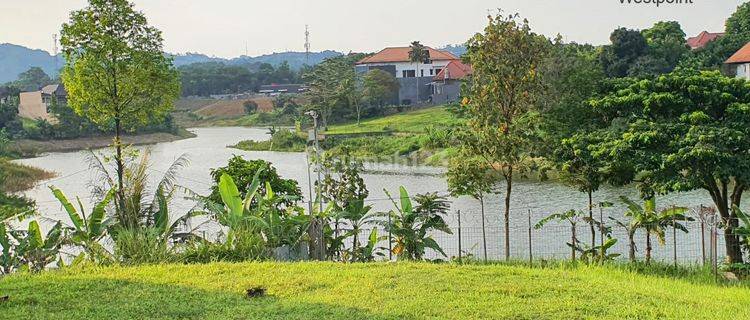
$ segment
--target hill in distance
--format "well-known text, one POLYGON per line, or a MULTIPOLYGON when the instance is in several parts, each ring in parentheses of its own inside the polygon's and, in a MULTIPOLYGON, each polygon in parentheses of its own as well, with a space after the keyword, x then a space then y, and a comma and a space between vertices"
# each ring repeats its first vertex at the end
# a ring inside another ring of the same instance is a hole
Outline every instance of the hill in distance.
MULTIPOLYGON (((43 50, 32 49, 14 44, 2 43, 0 47, 0 84, 16 80, 19 74, 33 67, 39 67, 52 77, 56 77, 64 64, 64 60, 60 55, 54 56, 43 50)), ((174 65, 177 67, 194 63, 213 62, 220 62, 232 65, 256 65, 262 63, 268 63, 275 66, 287 61, 292 69, 298 69, 307 64, 313 66, 328 58, 342 55, 338 52, 327 50, 320 52, 311 52, 308 58, 304 52, 285 52, 275 53, 254 57, 243 56, 231 59, 212 57, 198 53, 170 54, 174 59, 174 65)))

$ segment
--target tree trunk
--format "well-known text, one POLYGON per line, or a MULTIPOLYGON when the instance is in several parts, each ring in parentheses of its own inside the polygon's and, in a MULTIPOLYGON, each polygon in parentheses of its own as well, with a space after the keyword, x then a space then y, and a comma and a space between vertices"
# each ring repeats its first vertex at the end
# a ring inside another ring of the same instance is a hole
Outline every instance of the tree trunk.
POLYGON ((629 230, 628 232, 629 246, 629 259, 631 263, 634 263, 636 260, 635 254, 635 250, 634 231, 629 230))
POLYGON ((733 192, 730 197, 728 190, 728 186, 729 182, 725 181, 715 182, 717 181, 707 181, 707 188, 721 217, 725 223, 726 227, 724 234, 727 258, 729 263, 743 263, 743 257, 740 237, 735 234, 736 228, 740 226, 737 216, 733 211, 734 206, 740 207, 742 196, 746 187, 745 185, 738 183, 735 184, 733 192))
MULTIPOLYGON (((592 191, 588 189, 588 206, 589 220, 591 236, 591 248, 594 248, 596 245, 596 234, 595 227, 593 221, 593 206, 592 191)), ((603 224, 603 221, 599 222, 603 224)))
POLYGON ((358 235, 360 231, 359 228, 355 228, 354 230, 353 241, 353 248, 352 261, 356 261, 357 260, 358 248, 358 235))
POLYGON ((118 179, 117 202, 120 220, 120 223, 124 225, 127 229, 131 227, 131 222, 126 215, 125 208, 124 181, 124 163, 122 153, 121 128, 121 120, 118 115, 115 119, 115 134, 114 145, 116 150, 116 154, 115 158, 117 175, 118 179))
POLYGON ((645 256, 646 264, 649 264, 651 260, 651 256, 652 248, 650 232, 647 229, 646 231, 646 251, 645 256))
POLYGON ((576 260, 576 247, 577 243, 576 226, 575 224, 571 224, 571 261, 575 262, 576 260))
POLYGON ((506 175, 506 183, 505 210, 504 215, 505 235, 504 233, 505 241, 505 255, 506 261, 510 261, 510 248, 509 241, 510 243, 509 228, 510 202, 512 190, 513 169, 510 165, 506 175))

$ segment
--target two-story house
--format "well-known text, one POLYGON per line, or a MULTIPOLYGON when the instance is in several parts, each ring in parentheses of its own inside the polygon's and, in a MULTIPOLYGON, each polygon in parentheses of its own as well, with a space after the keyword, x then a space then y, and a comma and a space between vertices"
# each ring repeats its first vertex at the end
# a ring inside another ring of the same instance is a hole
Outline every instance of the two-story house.
POLYGON ((396 78, 400 85, 398 97, 398 101, 393 101, 394 104, 408 105, 431 101, 433 97, 433 82, 436 76, 442 72, 451 62, 460 61, 458 57, 448 52, 427 47, 429 54, 429 60, 418 62, 411 62, 409 55, 411 47, 391 47, 386 48, 375 54, 365 58, 356 63, 356 72, 363 74, 371 70, 378 69, 388 72, 396 78))
POLYGON ((750 80, 750 42, 742 48, 729 58, 725 63, 729 75, 733 76, 747 80, 750 80))
POLYGON ((42 119, 52 122, 57 121, 51 113, 50 107, 52 106, 53 102, 63 104, 67 103, 67 93, 63 85, 58 84, 44 86, 40 91, 24 92, 20 93, 19 102, 19 116, 24 118, 33 119, 42 119))

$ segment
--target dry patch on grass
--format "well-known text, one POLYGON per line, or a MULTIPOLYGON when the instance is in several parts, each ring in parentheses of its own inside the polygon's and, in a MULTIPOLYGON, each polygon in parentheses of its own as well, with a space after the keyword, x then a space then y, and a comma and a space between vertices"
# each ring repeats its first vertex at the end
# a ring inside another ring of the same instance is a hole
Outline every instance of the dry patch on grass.
POLYGON ((219 101, 206 106, 194 112, 199 116, 209 118, 236 118, 246 115, 244 104, 247 101, 255 101, 258 105, 258 110, 261 112, 269 112, 273 111, 273 99, 270 97, 258 97, 250 99, 233 100, 219 101))

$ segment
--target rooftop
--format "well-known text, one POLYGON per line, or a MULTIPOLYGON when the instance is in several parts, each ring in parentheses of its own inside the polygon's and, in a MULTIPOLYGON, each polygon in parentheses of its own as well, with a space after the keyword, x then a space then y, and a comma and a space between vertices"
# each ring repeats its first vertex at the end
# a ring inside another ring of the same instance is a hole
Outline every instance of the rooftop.
POLYGON ((748 43, 728 59, 725 63, 727 64, 731 64, 750 63, 750 43, 748 43))
MULTIPOLYGON (((388 47, 373 55, 360 60, 357 64, 385 63, 402 62, 410 62, 409 55, 411 48, 409 47, 388 47)), ((458 60, 459 58, 448 52, 426 47, 430 54, 430 60, 458 60)))
POLYGON ((692 37, 687 39, 687 43, 691 49, 699 49, 705 47, 709 43, 715 40, 724 35, 724 33, 711 33, 704 31, 697 35, 698 36, 692 37))
POLYGON ((471 66, 465 64, 459 60, 455 60, 450 62, 447 66, 436 75, 434 79, 435 81, 450 80, 455 80, 462 79, 468 75, 470 75, 472 71, 471 66))

